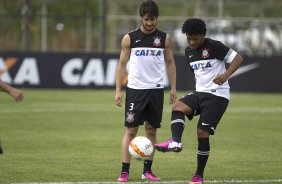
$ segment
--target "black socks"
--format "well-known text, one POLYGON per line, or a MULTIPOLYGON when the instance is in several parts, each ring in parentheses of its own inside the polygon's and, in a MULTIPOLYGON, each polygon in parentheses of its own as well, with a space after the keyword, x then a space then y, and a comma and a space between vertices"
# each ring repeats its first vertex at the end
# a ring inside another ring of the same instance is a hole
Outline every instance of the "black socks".
POLYGON ((177 142, 181 142, 181 140, 183 132, 185 125, 184 126, 185 120, 185 116, 183 112, 179 111, 172 111, 171 120, 171 125, 172 139, 177 142))
MULTIPOLYGON (((150 160, 145 160, 144 163, 143 174, 148 171, 151 171, 152 162, 154 161, 150 160)), ((130 165, 130 163, 128 163, 122 162, 122 172, 126 172, 129 173, 130 165)))
POLYGON ((122 172, 126 172, 129 173, 130 163, 128 163, 122 162, 122 172))
POLYGON ((195 174, 203 177, 204 170, 207 162, 208 160, 210 149, 209 138, 198 138, 198 145, 197 162, 197 169, 195 174))
POLYGON ((144 163, 143 174, 148 171, 151 171, 152 162, 154 161, 150 160, 145 160, 144 163))

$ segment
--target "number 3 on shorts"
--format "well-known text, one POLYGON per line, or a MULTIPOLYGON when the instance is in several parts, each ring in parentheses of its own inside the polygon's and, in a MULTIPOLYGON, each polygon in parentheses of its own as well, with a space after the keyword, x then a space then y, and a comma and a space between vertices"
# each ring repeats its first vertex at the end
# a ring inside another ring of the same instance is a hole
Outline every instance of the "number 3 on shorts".
POLYGON ((131 112, 134 108, 134 103, 130 103, 130 107, 129 109, 131 112))

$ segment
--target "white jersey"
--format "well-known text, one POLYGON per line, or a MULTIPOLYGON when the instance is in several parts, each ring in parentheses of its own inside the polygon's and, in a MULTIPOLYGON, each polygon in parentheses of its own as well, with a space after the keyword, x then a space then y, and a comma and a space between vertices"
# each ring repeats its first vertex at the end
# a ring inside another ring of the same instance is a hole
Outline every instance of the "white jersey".
POLYGON ((151 34, 144 34, 139 28, 129 33, 130 38, 130 42, 131 52, 129 60, 128 81, 127 87, 134 89, 147 89, 164 88, 165 66, 164 50, 165 46, 166 33, 162 32, 157 29, 151 34))
POLYGON ((230 99, 230 91, 229 93, 230 88, 228 80, 222 85, 218 85, 213 82, 213 80, 217 75, 222 74, 226 71, 225 63, 230 63, 234 58, 238 54, 235 51, 221 43, 221 42, 206 38, 204 42, 200 47, 195 50, 188 48, 187 47, 185 51, 186 57, 191 68, 195 75, 196 85, 196 91, 200 92, 204 92, 211 93, 217 96, 220 96, 225 98, 230 99))

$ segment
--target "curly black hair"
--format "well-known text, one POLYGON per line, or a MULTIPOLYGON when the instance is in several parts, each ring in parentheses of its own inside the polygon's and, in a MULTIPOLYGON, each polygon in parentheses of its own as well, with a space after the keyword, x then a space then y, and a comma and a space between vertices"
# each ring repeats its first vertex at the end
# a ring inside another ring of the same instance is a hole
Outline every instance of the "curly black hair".
POLYGON ((198 35, 196 34, 204 35, 205 37, 207 29, 206 26, 205 22, 201 19, 197 18, 191 18, 186 20, 182 27, 182 33, 188 35, 198 35))
POLYGON ((148 0, 144 2, 140 5, 139 13, 140 17, 142 17, 146 15, 147 13, 149 17, 155 17, 153 16, 158 17, 159 15, 159 10, 157 4, 152 0, 148 0))

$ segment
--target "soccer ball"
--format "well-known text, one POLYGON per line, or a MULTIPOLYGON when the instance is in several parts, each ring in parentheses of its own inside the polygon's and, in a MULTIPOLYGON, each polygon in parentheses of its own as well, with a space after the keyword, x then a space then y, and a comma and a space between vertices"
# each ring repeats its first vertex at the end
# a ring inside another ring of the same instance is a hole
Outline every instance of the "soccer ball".
POLYGON ((137 136, 139 137, 135 137, 130 143, 129 146, 129 152, 132 157, 138 160, 143 160, 148 159, 151 154, 152 154, 154 149, 152 144, 150 140, 148 138, 141 136, 137 136))

